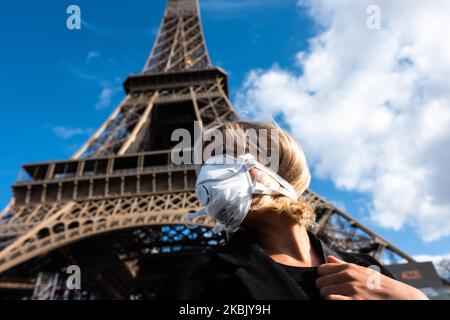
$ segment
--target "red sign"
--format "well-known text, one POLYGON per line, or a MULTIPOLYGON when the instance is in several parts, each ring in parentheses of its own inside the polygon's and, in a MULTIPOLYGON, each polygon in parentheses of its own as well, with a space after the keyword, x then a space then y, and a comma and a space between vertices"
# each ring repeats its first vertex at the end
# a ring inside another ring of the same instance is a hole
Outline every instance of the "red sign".
POLYGON ((411 270, 403 271, 401 274, 401 278, 405 280, 418 280, 422 278, 422 276, 419 270, 415 269, 416 270, 411 270))

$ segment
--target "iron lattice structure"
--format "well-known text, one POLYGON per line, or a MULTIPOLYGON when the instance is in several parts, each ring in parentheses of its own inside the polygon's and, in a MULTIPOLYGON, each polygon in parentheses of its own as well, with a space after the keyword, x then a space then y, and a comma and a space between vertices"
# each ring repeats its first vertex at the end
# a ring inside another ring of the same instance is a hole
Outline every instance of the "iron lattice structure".
MULTIPOLYGON (((173 164, 171 150, 174 145, 170 138, 173 129, 182 128, 194 132, 194 120, 201 123, 201 130, 205 130, 216 120, 229 121, 236 120, 237 116, 229 100, 226 73, 211 65, 203 35, 197 0, 169 0, 167 5, 158 35, 150 55, 141 74, 129 76, 124 83, 126 96, 111 115, 70 160, 28 164, 23 166, 23 176, 12 186, 14 198, 0 216, 0 298, 29 297, 37 299, 150 298, 177 264, 187 256, 211 250, 225 242, 221 236, 211 237, 207 232, 214 222, 205 217, 199 219, 200 227, 190 232, 183 225, 185 214, 201 208, 194 192, 196 173, 194 166, 173 164), (64 287, 66 267, 75 264, 81 267, 84 289, 71 291, 64 287)), ((310 190, 305 194, 318 216, 318 234, 332 246, 339 249, 370 254, 378 258, 387 257, 393 261, 413 259, 310 190)))

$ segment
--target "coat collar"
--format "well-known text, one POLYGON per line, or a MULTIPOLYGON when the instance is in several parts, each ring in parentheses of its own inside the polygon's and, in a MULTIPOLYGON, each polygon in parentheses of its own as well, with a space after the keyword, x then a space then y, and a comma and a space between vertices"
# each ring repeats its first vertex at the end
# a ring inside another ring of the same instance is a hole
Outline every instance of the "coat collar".
MULTIPOLYGON (((232 235, 228 243, 217 251, 217 257, 227 263, 235 267, 234 273, 247 290, 251 298, 259 300, 283 300, 287 299, 302 300, 306 300, 307 296, 294 280, 290 277, 284 269, 270 258, 248 233, 242 229, 240 229, 232 235)), ((308 233, 312 243, 321 255, 325 262, 328 255, 332 255, 340 259, 343 259, 338 253, 330 248, 309 231, 308 233)))

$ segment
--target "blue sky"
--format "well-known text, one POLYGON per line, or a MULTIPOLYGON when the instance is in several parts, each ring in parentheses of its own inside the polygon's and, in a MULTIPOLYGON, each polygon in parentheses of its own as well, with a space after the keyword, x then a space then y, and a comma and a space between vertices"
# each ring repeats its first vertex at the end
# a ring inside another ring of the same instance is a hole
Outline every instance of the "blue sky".
MULTIPOLYGON (((63 159, 68 158, 107 117, 124 96, 121 86, 127 75, 140 72, 151 49, 165 6, 165 0, 139 1, 131 0, 121 4, 104 1, 78 1, 74 2, 58 1, 19 1, 1 4, 0 23, 2 46, 0 53, 0 91, 2 99, 0 111, 2 144, 0 155, 0 205, 5 207, 10 197, 10 186, 15 180, 21 164, 30 162, 63 159), (81 30, 70 31, 66 27, 66 7, 73 3, 79 5, 84 23, 81 30)), ((298 6, 294 0, 274 1, 262 1, 244 0, 238 3, 218 0, 202 1, 202 17, 207 46, 214 65, 223 67, 228 73, 231 97, 235 102, 237 92, 241 89, 247 74, 252 70, 267 70, 276 65, 280 68, 292 69, 296 64, 295 53, 301 51, 307 51, 309 47, 308 39, 314 37, 321 30, 304 8, 298 6)), ((410 254, 447 254, 450 243, 450 237, 443 237, 431 243, 423 242, 410 225, 406 225, 398 232, 379 227, 368 218, 366 206, 370 196, 361 193, 338 190, 330 179, 313 177, 312 189, 329 199, 381 235, 410 254)))

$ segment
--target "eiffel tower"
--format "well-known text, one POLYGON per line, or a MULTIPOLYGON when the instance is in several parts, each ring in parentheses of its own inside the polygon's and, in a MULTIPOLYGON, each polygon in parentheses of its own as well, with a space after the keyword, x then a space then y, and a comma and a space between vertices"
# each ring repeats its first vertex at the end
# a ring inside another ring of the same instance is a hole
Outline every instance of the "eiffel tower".
MULTIPOLYGON (((141 73, 129 76, 124 83, 125 97, 109 117, 77 152, 69 160, 24 164, 22 177, 12 185, 13 197, 6 209, 0 214, 0 298, 67 299, 125 299, 136 298, 151 299, 160 285, 180 262, 188 256, 212 250, 225 242, 223 236, 210 237, 204 236, 214 223, 206 217, 199 219, 199 228, 192 230, 186 229, 183 222, 185 215, 201 208, 194 192, 196 173, 194 165, 173 165, 170 151, 174 144, 170 139, 173 129, 184 128, 193 133, 195 120, 201 122, 201 130, 207 130, 215 120, 230 121, 238 119, 229 99, 226 72, 212 66, 204 39, 197 0, 168 0, 166 8, 154 46, 141 73), (69 290, 65 284, 67 277, 66 268, 71 265, 77 265, 81 271, 81 290, 69 290)), ((318 235, 336 249, 369 254, 392 261, 405 260, 412 262, 412 258, 309 189, 304 195, 317 213, 318 235)))

